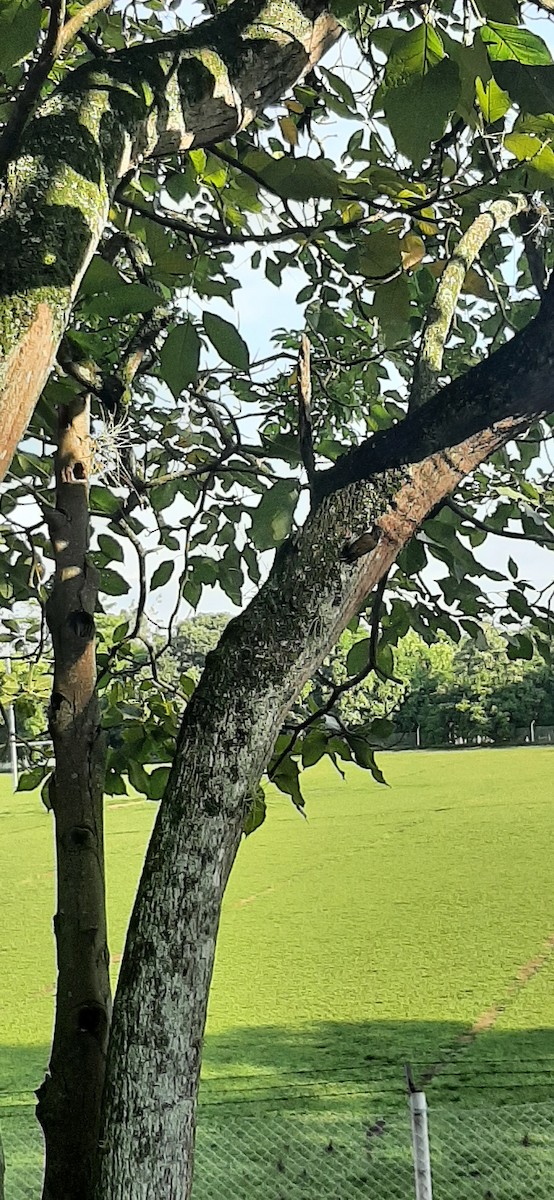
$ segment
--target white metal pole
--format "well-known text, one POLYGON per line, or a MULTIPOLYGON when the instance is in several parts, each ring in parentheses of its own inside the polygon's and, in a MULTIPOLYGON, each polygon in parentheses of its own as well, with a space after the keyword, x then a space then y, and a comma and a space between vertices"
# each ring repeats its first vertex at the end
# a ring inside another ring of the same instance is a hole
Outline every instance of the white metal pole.
MULTIPOLYGON (((8 735, 8 743, 11 772, 14 791, 18 789, 18 769, 17 746, 17 741, 15 717, 15 712, 13 704, 8 704, 7 709, 8 735)), ((11 674, 11 659, 8 655, 6 659, 6 674, 11 674)))
POLYGON ((416 1091, 410 1093, 409 1099, 411 1119, 416 1200, 432 1200, 432 1189, 431 1166, 428 1130, 426 1097, 424 1092, 416 1091))

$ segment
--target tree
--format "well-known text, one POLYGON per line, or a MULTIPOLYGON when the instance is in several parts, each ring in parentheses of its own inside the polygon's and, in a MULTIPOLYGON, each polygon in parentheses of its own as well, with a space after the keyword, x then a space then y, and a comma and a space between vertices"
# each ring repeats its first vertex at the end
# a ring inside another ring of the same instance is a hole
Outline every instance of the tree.
MULTIPOLYGON (((392 672, 392 649, 410 626, 431 642, 438 632, 474 635, 494 602, 482 594, 480 578, 499 579, 473 553, 489 534, 552 545, 552 485, 542 449, 551 427, 554 300, 548 276, 554 68, 545 42, 525 27, 512 0, 483 0, 469 8, 356 7, 338 0, 334 16, 317 1, 239 0, 188 30, 179 16, 125 6, 110 14, 103 0, 83 4, 7 4, 0 19, 6 121, 1 146, 5 168, 0 231, 1 471, 11 470, 3 496, 3 596, 7 603, 48 600, 39 560, 56 561, 56 583, 48 603, 58 671, 65 655, 66 680, 55 688, 51 712, 68 711, 96 737, 92 607, 98 569, 101 595, 126 595, 129 551, 137 555, 138 597, 135 620, 121 622, 100 649, 98 691, 108 732, 120 728, 132 779, 153 798, 167 781, 132 916, 111 1026, 97 1171, 97 1198, 190 1195, 197 1087, 205 1018, 222 894, 243 833, 264 817, 259 785, 264 770, 301 807, 299 771, 323 755, 350 757, 379 776, 374 757, 379 729, 357 733, 327 720, 339 693, 320 666, 347 624, 362 621, 349 681, 392 672), (245 574, 259 587, 261 553, 277 548, 268 578, 241 614, 227 625, 196 689, 186 677, 171 693, 158 679, 163 647, 153 645, 141 626, 149 590, 172 586, 193 607, 216 581, 238 605, 245 574), (306 337, 281 330, 269 360, 254 362, 236 321, 221 317, 217 300, 232 304, 239 247, 274 287, 291 267, 302 270, 306 337), (344 30, 369 82, 351 90, 348 73, 316 66, 344 30), (330 161, 320 136, 329 111, 353 123, 344 154, 330 161), (63 521, 68 487, 79 509, 77 559, 68 563, 63 521), (50 543, 43 522, 55 443, 57 484, 50 543), (162 744, 173 752, 170 777, 145 770, 162 744), (127 680, 140 677, 145 711, 140 719, 127 680), (437 584, 421 573, 429 560, 447 568, 437 584), (83 513, 91 479, 92 551, 83 513), (85 423, 88 394, 93 412, 92 454, 85 423), (87 683, 76 698, 75 675, 87 668, 87 683)), ((504 615, 527 623, 510 637, 514 657, 550 652, 548 603, 534 597, 511 559, 504 615)), ((68 827, 77 855, 101 854, 101 829, 79 824, 73 803, 68 827)), ((107 1038, 108 1000, 104 995, 101 1021, 71 1028, 71 1036, 107 1038)), ((91 1154, 66 1195, 91 1194, 91 1154)), ((92 923, 102 959, 103 894, 97 885, 92 923)), ((60 781, 61 739, 52 791, 61 816, 60 781)), ((119 772, 108 756, 107 786, 118 787, 119 772)), ((45 1195, 59 1195, 47 1174, 45 1195)))

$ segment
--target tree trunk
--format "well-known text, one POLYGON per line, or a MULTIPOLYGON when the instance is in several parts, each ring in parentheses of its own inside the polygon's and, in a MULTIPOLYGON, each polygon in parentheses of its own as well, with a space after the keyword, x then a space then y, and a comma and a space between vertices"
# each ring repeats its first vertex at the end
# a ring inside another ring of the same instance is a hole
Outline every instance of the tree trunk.
POLYGON ((303 75, 336 39, 341 30, 319 0, 280 0, 277 10, 273 0, 236 0, 229 9, 187 33, 136 46, 73 70, 59 89, 45 102, 23 136, 19 157, 9 164, 0 199, 0 481, 4 476, 52 368, 80 281, 103 233, 114 192, 123 175, 146 158, 211 144, 234 135, 303 75))
POLYGON ((117 993, 108 1060, 96 1200, 143 1200, 154 1195, 169 1200, 187 1200, 191 1191, 196 1102, 202 1042, 222 896, 241 837, 243 823, 286 711, 353 615, 427 515, 480 461, 515 434, 518 422, 506 422, 445 451, 434 453, 412 467, 388 468, 371 481, 354 484, 324 498, 301 532, 279 551, 267 583, 247 609, 227 626, 217 650, 208 655, 204 674, 186 712, 172 771, 150 844, 130 926, 117 993), (378 530, 376 549, 350 566, 343 559, 344 546, 370 527, 378 530))
POLYGON ((54 745, 55 767, 49 786, 49 798, 54 814, 57 863, 57 912, 54 920, 58 968, 55 1027, 48 1073, 38 1092, 37 1114, 45 1134, 46 1154, 43 1200, 90 1200, 111 1009, 105 902, 103 817, 104 750, 96 688, 94 618, 97 590, 96 573, 87 562, 88 534, 88 482, 90 463, 89 412, 87 399, 78 396, 70 408, 60 409, 58 448, 56 459, 56 507, 48 517, 56 566, 53 588, 45 609, 54 647, 54 677, 50 713, 50 729, 54 745))

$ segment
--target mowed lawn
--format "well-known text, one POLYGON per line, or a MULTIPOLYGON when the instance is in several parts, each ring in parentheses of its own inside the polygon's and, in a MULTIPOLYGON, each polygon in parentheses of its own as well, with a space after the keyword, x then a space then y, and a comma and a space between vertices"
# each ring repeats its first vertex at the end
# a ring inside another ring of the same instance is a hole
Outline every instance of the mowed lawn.
MULTIPOLYGON (((307 820, 302 820, 284 796, 271 791, 267 823, 242 845, 225 899, 209 1013, 202 1094, 206 1107, 255 1100, 281 1113, 291 1107, 353 1107, 360 1095, 372 1094, 376 1107, 401 1096, 403 1063, 410 1059, 431 1096, 475 1103, 490 1084, 498 1098, 538 1099, 551 1094, 554 1075, 554 750, 520 749, 384 754, 379 758, 390 787, 379 787, 359 768, 348 769, 346 783, 327 763, 304 774, 307 820)), ((34 794, 12 795, 6 777, 0 778, 0 829, 2 833, 0 962, 2 968, 0 1090, 17 1094, 38 1086, 45 1063, 52 1019, 55 972, 51 921, 54 899, 51 819, 34 794)), ((108 802, 106 820, 110 941, 115 971, 122 952, 126 925, 156 805, 131 799, 128 803, 108 802)))

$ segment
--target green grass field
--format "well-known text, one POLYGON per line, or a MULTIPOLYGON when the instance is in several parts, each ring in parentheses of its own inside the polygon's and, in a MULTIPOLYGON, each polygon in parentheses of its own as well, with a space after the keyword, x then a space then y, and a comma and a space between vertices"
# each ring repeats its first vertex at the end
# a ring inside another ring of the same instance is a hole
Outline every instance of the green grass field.
MULTIPOLYGON (((242 845, 225 900, 209 1014, 202 1093, 205 1113, 237 1113, 255 1098, 258 1111, 282 1120, 288 1110, 376 1113, 400 1100, 406 1058, 425 1079, 430 1104, 446 1099, 471 1104, 512 1099, 537 1101, 554 1095, 554 788, 552 782, 554 751, 541 748, 381 755, 390 788, 379 787, 357 768, 349 769, 346 783, 327 765, 305 774, 308 820, 302 820, 283 795, 271 794, 267 824, 242 845)), ((2 995, 0 1090, 19 1094, 37 1086, 45 1065, 52 1019, 55 973, 51 920, 54 888, 51 819, 33 794, 12 795, 6 778, 0 778, 2 866, 0 874, 2 995)), ((146 802, 108 803, 106 819, 110 940, 115 971, 123 948, 126 923, 156 806, 146 802)), ((248 1199, 282 1194, 260 1189, 261 1176, 234 1194, 248 1199)), ((320 1183, 312 1190, 286 1190, 287 1197, 322 1195, 320 1183)))

